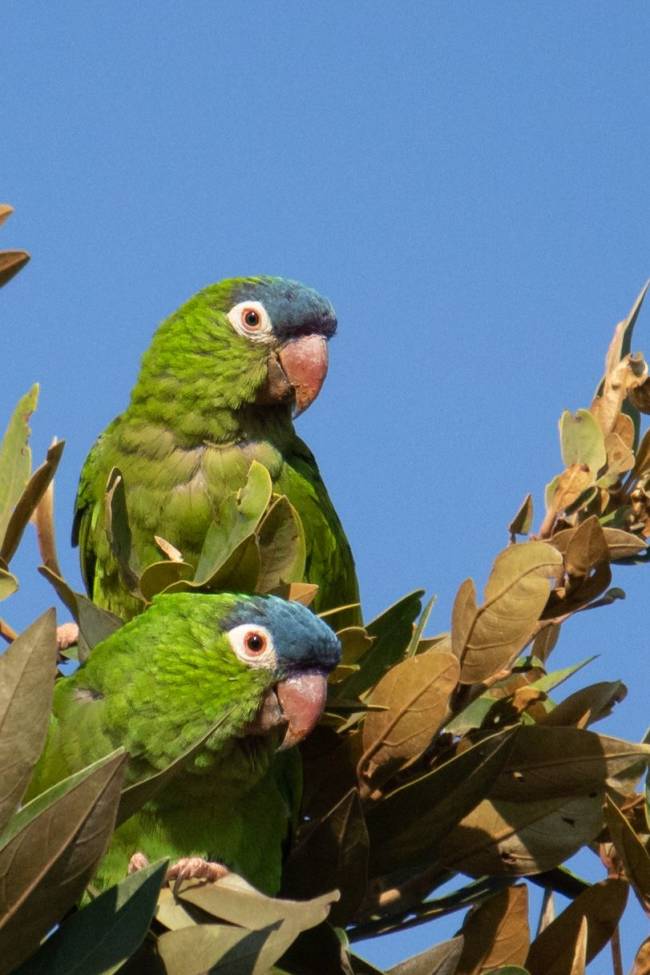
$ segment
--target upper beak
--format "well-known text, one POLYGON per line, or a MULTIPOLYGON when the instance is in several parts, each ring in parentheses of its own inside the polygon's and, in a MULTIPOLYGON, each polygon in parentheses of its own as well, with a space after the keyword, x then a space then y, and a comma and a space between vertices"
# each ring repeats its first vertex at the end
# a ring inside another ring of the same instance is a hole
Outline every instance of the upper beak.
POLYGON ((325 706, 327 694, 327 676, 318 672, 305 672, 290 676, 278 684, 276 689, 279 702, 288 725, 284 738, 280 747, 282 750, 296 745, 312 731, 319 719, 325 706))
POLYGON ((327 373, 328 365, 327 341, 322 335, 311 334, 291 339, 277 352, 272 353, 268 360, 268 373, 267 380, 258 400, 262 402, 280 402, 292 398, 294 402, 293 409, 295 417, 306 410, 319 393, 327 373))
POLYGON ((245 729, 246 734, 264 734, 284 724, 286 729, 280 748, 284 750, 297 744, 311 732, 319 720, 325 705, 327 694, 327 677, 319 672, 310 671, 291 675, 267 691, 261 706, 254 720, 245 729))

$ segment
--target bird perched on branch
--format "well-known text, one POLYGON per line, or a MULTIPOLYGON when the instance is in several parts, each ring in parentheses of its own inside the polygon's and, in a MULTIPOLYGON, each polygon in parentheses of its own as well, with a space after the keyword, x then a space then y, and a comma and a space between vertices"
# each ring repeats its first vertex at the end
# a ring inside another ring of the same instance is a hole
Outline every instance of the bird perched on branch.
POLYGON ((118 467, 124 480, 133 551, 143 567, 162 558, 153 536, 160 536, 180 550, 185 561, 195 564, 208 528, 225 497, 242 487, 253 459, 269 469, 275 492, 286 495, 301 517, 306 540, 306 581, 320 586, 315 607, 320 610, 358 602, 358 587, 350 548, 311 452, 295 433, 292 417, 305 410, 318 394, 327 373, 327 344, 337 326, 332 304, 314 291, 296 282, 274 277, 231 278, 203 289, 160 325, 144 358, 128 408, 110 424, 91 449, 82 471, 76 503, 73 543, 79 544, 82 573, 88 592, 96 603, 127 619, 143 607, 126 591, 106 534, 105 492, 110 471, 118 467))
POLYGON ((339 663, 340 643, 328 625, 303 605, 273 596, 224 595, 182 594, 157 596, 150 608, 96 646, 85 663, 73 674, 57 681, 47 742, 27 793, 28 799, 123 745, 129 756, 126 785, 148 779, 176 762, 176 773, 144 806, 117 829, 94 881, 102 888, 119 881, 131 868, 165 856, 174 860, 169 877, 199 876, 216 878, 228 867, 267 893, 278 892, 281 875, 282 852, 300 804, 301 784, 298 749, 286 751, 303 739, 318 721, 326 700, 327 674, 339 663))

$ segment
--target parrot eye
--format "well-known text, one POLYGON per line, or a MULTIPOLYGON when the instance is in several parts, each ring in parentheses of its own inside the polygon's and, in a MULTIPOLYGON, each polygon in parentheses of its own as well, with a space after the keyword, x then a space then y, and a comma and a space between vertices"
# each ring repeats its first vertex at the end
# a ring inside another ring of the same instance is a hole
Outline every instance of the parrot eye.
POLYGON ((237 657, 243 662, 250 666, 272 668, 276 666, 277 660, 271 635, 265 627, 242 624, 229 631, 227 635, 231 646, 237 657))
POLYGON ((244 642, 246 647, 251 653, 258 654, 264 651, 267 643, 265 635, 256 631, 252 631, 245 637, 244 642))
POLYGON ((261 302, 253 301, 245 301, 237 304, 228 312, 228 318, 235 331, 253 341, 267 340, 272 332, 272 324, 268 314, 261 302))

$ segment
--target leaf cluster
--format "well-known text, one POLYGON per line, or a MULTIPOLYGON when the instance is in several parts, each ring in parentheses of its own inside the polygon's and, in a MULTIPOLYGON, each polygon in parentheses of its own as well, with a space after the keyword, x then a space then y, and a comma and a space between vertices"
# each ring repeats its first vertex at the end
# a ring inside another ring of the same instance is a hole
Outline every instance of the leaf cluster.
MULTIPOLYGON (((458 936, 390 969, 389 975, 470 975, 490 971, 510 975, 579 975, 616 932, 630 890, 650 910, 650 830, 647 796, 635 791, 650 757, 650 744, 618 740, 592 730, 627 693, 621 681, 594 683, 561 698, 556 691, 589 661, 554 669, 548 663, 568 617, 607 605, 624 594, 611 586, 614 563, 645 562, 650 531, 650 435, 640 435, 640 418, 650 397, 645 360, 629 351, 632 332, 645 292, 615 331, 601 382, 589 409, 564 414, 559 424, 564 469, 547 487, 545 516, 534 534, 532 496, 528 496, 509 525, 510 543, 497 555, 481 596, 471 578, 458 587, 448 632, 425 636, 434 600, 423 606, 423 591, 409 593, 365 625, 345 625, 345 606, 322 614, 337 628, 343 651, 341 664, 331 676, 327 706, 320 725, 302 746, 304 793, 300 818, 286 856, 281 897, 267 898, 232 874, 212 884, 194 881, 168 888, 165 863, 154 864, 95 897, 91 876, 115 829, 176 774, 201 742, 156 775, 123 789, 124 753, 116 752, 20 806, 44 741, 58 660, 54 612, 50 610, 19 636, 2 624, 10 647, 0 659, 0 876, 0 974, 148 972, 189 975, 206 972, 293 975, 382 975, 354 951, 355 943, 457 912, 465 913, 458 936), (582 847, 591 848, 603 864, 603 881, 588 885, 562 865, 582 847), (536 938, 529 931, 528 878, 545 888, 545 902, 536 938), (554 917, 555 891, 570 897, 570 906, 554 917)), ((117 469, 108 478, 105 528, 125 586, 146 607, 159 592, 269 591, 310 604, 316 589, 305 582, 304 526, 286 497, 275 494, 266 468, 253 462, 244 488, 228 497, 206 534, 199 560, 191 566, 166 539, 156 538, 162 559, 141 567, 131 546, 126 485, 117 469)), ((17 588, 8 566, 30 518, 36 526, 45 574, 79 625, 78 656, 82 659, 122 622, 67 585, 58 566, 52 516, 52 480, 63 444, 53 445, 43 466, 32 474, 27 422, 36 404, 36 387, 19 402, 0 449, 0 598, 17 588)), ((647 942, 639 948, 634 975, 649 971, 647 942)))

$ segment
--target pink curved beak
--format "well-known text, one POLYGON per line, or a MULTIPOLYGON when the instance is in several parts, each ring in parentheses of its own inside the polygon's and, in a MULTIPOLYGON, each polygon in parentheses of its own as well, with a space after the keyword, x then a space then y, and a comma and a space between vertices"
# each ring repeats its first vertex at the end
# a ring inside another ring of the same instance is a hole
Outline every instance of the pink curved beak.
POLYGON ((294 416, 304 412, 317 396, 324 382, 328 368, 327 340, 321 335, 312 334, 290 340, 278 353, 280 364, 294 392, 294 416))
POLYGON ((316 672, 306 672, 293 675, 278 683, 276 690, 278 700, 288 726, 280 748, 282 751, 297 744, 311 732, 317 723, 323 711, 327 695, 327 679, 324 674, 316 672))

